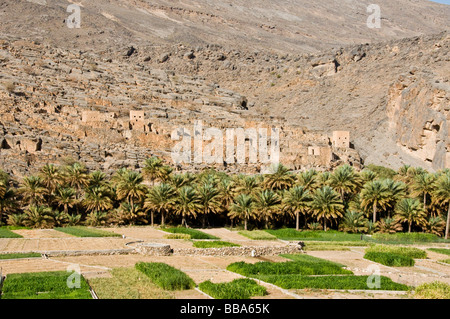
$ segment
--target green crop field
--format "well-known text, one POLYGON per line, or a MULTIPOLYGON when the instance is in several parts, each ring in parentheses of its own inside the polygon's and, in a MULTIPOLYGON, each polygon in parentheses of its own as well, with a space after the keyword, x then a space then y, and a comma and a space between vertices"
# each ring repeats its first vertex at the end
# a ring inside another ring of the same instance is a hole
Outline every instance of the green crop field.
POLYGON ((240 245, 228 242, 222 241, 197 241, 193 243, 193 246, 196 248, 213 248, 232 247, 240 247, 240 245))
POLYGON ((250 231, 243 230, 238 232, 238 234, 239 234, 253 240, 276 240, 277 238, 276 236, 272 235, 265 231, 261 230, 256 230, 250 231))
POLYGON ((37 258, 41 257, 41 254, 39 253, 13 253, 9 254, 0 254, 0 260, 11 259, 15 259, 32 258, 37 258))
POLYGON ((267 290, 263 287, 258 284, 254 280, 248 279, 236 279, 231 282, 225 283, 219 283, 215 284, 210 281, 203 282, 199 284, 199 289, 216 299, 248 299, 255 296, 262 296, 267 295, 267 290))
POLYGON ((15 233, 7 228, 5 227, 1 227, 0 230, 0 238, 22 238, 24 237, 20 235, 16 233, 15 233))
POLYGON ((3 285, 2 294, 1 298, 4 299, 92 299, 88 285, 84 278, 80 274, 80 288, 69 288, 67 282, 69 278, 72 274, 67 272, 46 272, 36 273, 14 274, 7 275, 3 285))
POLYGON ((78 237, 121 237, 121 235, 116 233, 107 231, 100 229, 88 227, 77 226, 73 226, 71 227, 60 227, 54 228, 55 230, 72 235, 78 237))
POLYGON ((195 229, 180 227, 175 227, 171 228, 162 228, 163 231, 176 234, 179 233, 191 235, 190 236, 191 239, 219 239, 218 237, 210 235, 195 229))
POLYGON ((147 276, 154 283, 160 287, 166 290, 183 290, 190 289, 194 288, 195 284, 193 280, 187 275, 183 272, 175 268, 164 263, 148 263, 140 262, 135 265, 135 268, 147 276))

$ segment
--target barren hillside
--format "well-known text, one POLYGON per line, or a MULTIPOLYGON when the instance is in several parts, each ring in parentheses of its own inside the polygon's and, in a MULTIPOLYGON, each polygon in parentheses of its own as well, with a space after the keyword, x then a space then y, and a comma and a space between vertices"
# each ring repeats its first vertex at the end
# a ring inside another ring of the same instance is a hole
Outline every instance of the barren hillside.
POLYGON ((70 14, 65 11, 70 2, 59 0, 39 0, 17 1, 6 0, 0 3, 0 53, 2 90, 0 94, 0 157, 7 171, 20 175, 46 162, 56 162, 68 157, 83 161, 93 168, 114 169, 123 165, 137 168, 146 156, 154 154, 170 159, 170 135, 174 128, 192 125, 195 120, 202 120, 207 125, 221 128, 270 125, 282 127, 281 161, 295 169, 329 166, 347 162, 360 167, 364 163, 374 163, 397 168, 405 163, 435 170, 450 166, 449 110, 450 100, 450 36, 448 31, 450 7, 426 1, 378 1, 382 15, 382 29, 371 29, 366 26, 368 1, 162 1, 80 1, 82 23, 80 29, 68 29, 64 21, 70 14), (332 131, 349 131, 352 146, 344 151, 330 147, 332 131), (144 111, 146 122, 133 125, 129 115, 131 110, 144 111), (321 155, 310 155, 317 148, 321 155))

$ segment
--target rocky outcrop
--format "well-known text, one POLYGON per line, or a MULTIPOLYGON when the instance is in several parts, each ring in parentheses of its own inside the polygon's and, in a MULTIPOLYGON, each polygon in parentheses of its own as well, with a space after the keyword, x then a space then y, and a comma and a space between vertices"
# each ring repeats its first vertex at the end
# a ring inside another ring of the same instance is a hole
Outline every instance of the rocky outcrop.
POLYGON ((450 168, 450 91, 450 83, 442 82, 431 74, 412 70, 410 73, 402 76, 392 85, 389 91, 389 98, 386 110, 389 120, 389 125, 396 142, 409 153, 415 157, 422 160, 435 170, 446 168, 450 168))

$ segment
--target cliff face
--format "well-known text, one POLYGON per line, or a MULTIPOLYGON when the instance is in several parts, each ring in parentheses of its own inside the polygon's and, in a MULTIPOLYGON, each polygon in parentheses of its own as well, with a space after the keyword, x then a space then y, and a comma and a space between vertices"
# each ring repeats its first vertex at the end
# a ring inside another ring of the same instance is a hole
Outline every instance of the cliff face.
POLYGON ((389 126, 397 144, 414 157, 423 161, 425 165, 435 170, 446 168, 450 168, 450 140, 449 136, 450 114, 450 85, 448 83, 442 83, 431 74, 421 73, 414 70, 408 74, 400 77, 396 83, 390 88, 388 96, 387 113, 389 120, 389 126))

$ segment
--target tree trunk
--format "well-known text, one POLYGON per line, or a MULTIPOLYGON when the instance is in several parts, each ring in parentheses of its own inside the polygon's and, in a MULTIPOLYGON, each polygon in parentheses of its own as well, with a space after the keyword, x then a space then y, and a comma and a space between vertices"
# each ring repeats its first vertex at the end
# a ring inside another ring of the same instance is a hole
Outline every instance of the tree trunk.
POLYGON ((374 204, 373 209, 373 223, 377 222, 376 221, 377 208, 376 204, 374 204))
POLYGON ((202 227, 203 229, 206 228, 206 214, 203 214, 202 219, 202 227))
POLYGON ((185 214, 183 212, 182 216, 182 220, 181 224, 182 226, 186 224, 185 214))
POLYGON ((161 227, 164 227, 165 225, 165 220, 164 211, 161 211, 161 227))
POLYGON ((268 224, 269 218, 267 215, 265 218, 265 229, 268 229, 268 224))
POLYGON ((244 229, 247 230, 247 219, 245 216, 244 221, 244 229))
POLYGON ((230 218, 231 230, 233 227, 233 220, 234 222, 233 218, 230 218))
POLYGON ((426 204, 426 193, 424 193, 424 200, 423 201, 424 211, 426 214, 427 209, 426 204))
POLYGON ((450 220, 450 202, 449 205, 447 217, 446 228, 445 234, 445 238, 447 241, 449 232, 450 220))
POLYGON ((326 219, 324 216, 324 230, 326 233, 327 230, 326 223, 326 219))
POLYGON ((296 230, 299 231, 299 213, 300 212, 296 211, 296 230))
POLYGON ((409 222, 408 233, 411 233, 411 228, 412 222, 409 222))
POLYGON ((151 225, 153 228, 154 224, 154 213, 152 209, 151 214, 151 225))

